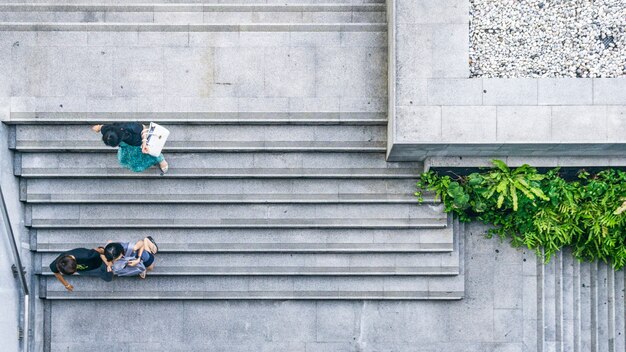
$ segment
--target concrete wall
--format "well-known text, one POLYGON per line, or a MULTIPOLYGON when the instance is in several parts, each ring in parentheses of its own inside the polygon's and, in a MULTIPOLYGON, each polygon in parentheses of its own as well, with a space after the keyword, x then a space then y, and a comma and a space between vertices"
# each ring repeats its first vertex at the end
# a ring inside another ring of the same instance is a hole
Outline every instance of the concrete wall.
MULTIPOLYGON (((0 341, 2 341, 2 351, 17 351, 19 347, 18 335, 19 285, 18 280, 12 277, 11 266, 14 262, 8 239, 4 231, 4 224, 0 232, 0 299, 3 309, 0 315, 0 341)), ((23 267, 30 268, 31 257, 28 245, 29 241, 28 232, 23 223, 23 206, 19 199, 19 181, 13 174, 13 154, 8 148, 8 139, 9 127, 0 122, 0 181, 16 238, 22 257, 23 267)), ((4 32, 0 34, 0 121, 8 120, 10 111, 11 81, 10 76, 13 69, 11 57, 14 46, 19 45, 20 37, 16 39, 4 32)), ((33 278, 29 276, 27 280, 31 282, 33 278)), ((31 303, 35 302, 34 298, 31 303)))
MULTIPOLYGON (((2 341, 2 351, 10 352, 19 350, 18 330, 19 314, 19 282, 12 276, 11 265, 14 263, 9 241, 4 229, 4 224, 1 224, 0 233, 0 302, 2 302, 3 312, 0 316, 0 341, 2 341)), ((19 228, 23 228, 22 223, 22 209, 19 199, 18 193, 19 189, 17 180, 13 175, 12 156, 8 148, 8 127, 0 122, 0 183, 6 199, 9 215, 13 224, 13 228, 19 232, 14 235, 20 236, 19 228)), ((3 108, 8 108, 8 104, 0 104, 0 114, 2 114, 3 108)), ((23 252, 28 255, 28 250, 24 248, 23 252)), ((19 244, 20 238, 16 238, 19 244)))

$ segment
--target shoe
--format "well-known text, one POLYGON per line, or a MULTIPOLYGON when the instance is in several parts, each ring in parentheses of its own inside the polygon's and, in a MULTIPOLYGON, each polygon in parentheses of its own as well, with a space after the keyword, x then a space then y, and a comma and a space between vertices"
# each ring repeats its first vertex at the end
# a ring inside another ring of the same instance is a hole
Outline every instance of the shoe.
POLYGON ((169 165, 164 159, 164 161, 160 163, 159 162, 159 167, 161 171, 161 175, 163 175, 167 173, 169 169, 169 165), (163 163, 165 164, 165 166, 161 166, 162 164, 163 163))

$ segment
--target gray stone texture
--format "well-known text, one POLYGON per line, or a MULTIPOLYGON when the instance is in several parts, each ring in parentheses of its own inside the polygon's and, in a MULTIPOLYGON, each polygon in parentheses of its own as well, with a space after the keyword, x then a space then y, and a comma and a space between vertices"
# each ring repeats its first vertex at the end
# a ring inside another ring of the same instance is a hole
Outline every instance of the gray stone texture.
MULTIPOLYGON (((0 337, 3 342, 3 349, 11 352, 20 350, 20 342, 17 337, 18 327, 18 318, 21 313, 20 308, 20 285, 17 279, 12 275, 11 266, 15 263, 11 249, 8 234, 6 233, 4 221, 0 221, 1 225, 0 232, 0 278, 1 282, 0 297, 5 304, 5 313, 0 318, 0 337)), ((22 250, 21 239, 27 236, 22 237, 27 231, 23 226, 20 218, 22 207, 17 194, 19 187, 15 178, 12 174, 13 166, 12 154, 8 147, 9 134, 8 127, 0 122, 0 181, 10 219, 15 230, 15 238, 26 265, 31 264, 27 249, 22 250)), ((0 96, 0 114, 3 118, 8 111, 8 99, 0 96)))
MULTIPOLYGON (((213 350, 226 350, 321 351, 533 351, 545 350, 557 345, 582 350, 593 345, 599 350, 608 350, 608 336, 616 335, 615 346, 623 346, 623 323, 616 324, 614 330, 605 330, 610 309, 623 312, 622 290, 624 279, 623 272, 614 273, 604 265, 579 264, 571 260, 571 252, 559 254, 545 269, 532 252, 510 248, 509 244, 483 237, 484 226, 470 225, 466 234, 466 298, 460 302, 312 301, 178 301, 116 302, 114 310, 132 319, 139 308, 153 335, 136 336, 134 328, 116 331, 100 320, 80 319, 80 326, 97 330, 126 344, 135 341, 134 349, 150 349, 153 345, 174 350, 196 350, 209 339, 213 350), (597 287, 597 305, 589 306, 589 287, 597 287), (568 333, 567 326, 580 330, 580 335, 568 333)), ((96 311, 111 308, 97 302, 73 301, 52 301, 54 334, 52 351, 78 347, 88 351, 100 348, 89 336, 76 337, 74 333, 76 318, 68 319, 85 310, 96 311)))
POLYGON ((544 78, 538 80, 538 105, 591 105, 593 101, 593 94, 592 79, 562 78, 544 78))
MULTIPOLYGON (((36 299, 35 351, 98 350, 241 351, 490 351, 611 350, 624 350, 623 273, 614 273, 605 265, 575 264, 565 252, 544 268, 533 253, 510 248, 507 243, 482 238, 486 227, 474 224, 466 228, 447 220, 440 206, 430 201, 417 207, 411 194, 422 163, 385 163, 381 150, 323 149, 322 144, 358 142, 367 147, 385 141, 384 114, 390 108, 391 153, 410 160, 429 156, 427 167, 486 164, 494 153, 506 154, 511 165, 530 162, 537 166, 609 164, 626 165, 619 147, 624 115, 621 80, 469 80, 467 1, 389 1, 397 16, 386 33, 379 11, 344 10, 320 11, 245 11, 215 14, 195 6, 112 14, 84 11, 54 17, 77 25, 29 26, 38 32, 0 31, 0 99, 2 120, 25 125, 2 125, 0 133, 15 128, 15 151, 2 146, 2 182, 9 181, 13 217, 34 228, 19 234, 24 247, 36 250, 28 270, 37 272, 62 249, 154 235, 163 246, 158 270, 146 280, 122 279, 107 284, 95 278, 70 277, 78 289, 71 295, 50 275, 34 276, 36 299), (118 169, 113 152, 80 147, 98 142, 95 134, 81 134, 90 122, 125 119, 169 121, 180 149, 165 153, 173 168, 165 178, 152 171, 136 175, 118 169), (83 314, 87 311, 138 323, 121 328, 83 314), (124 202, 119 195, 139 196, 159 189, 142 203, 124 202), (219 150, 193 149, 190 144, 224 142, 219 150), (259 275, 286 267, 295 275, 259 275), (53 141, 51 150, 38 150, 35 141, 53 141), (128 21, 110 28, 90 21, 128 21), (344 275, 306 275, 319 268, 344 275), (22 185, 11 174, 13 161, 20 169, 22 185), (579 158, 581 149, 604 158, 579 158), (267 149, 288 142, 292 150, 267 149), (471 157, 444 158, 449 151, 471 157), (39 122, 58 123, 47 131, 39 122), (217 18, 227 24, 212 27, 217 18), (427 153, 413 153, 421 146, 427 153)), ((45 20, 43 14, 17 14, 28 20, 45 20)), ((363 1, 343 0, 338 3, 360 5, 363 1)))
POLYGON ((388 160, 423 160, 431 157, 448 156, 483 156, 504 157, 508 155, 530 156, 537 155, 584 155, 598 159, 604 154, 618 155, 624 149, 621 143, 624 95, 624 78, 469 78, 468 28, 469 18, 469 2, 460 1, 396 0, 388 2, 389 22, 390 37, 395 39, 389 49, 393 62, 389 71, 396 76, 389 78, 389 84, 395 86, 390 92, 390 131, 388 145, 388 160), (441 108, 441 118, 434 112, 441 108), (449 106, 460 106, 457 111, 449 106))

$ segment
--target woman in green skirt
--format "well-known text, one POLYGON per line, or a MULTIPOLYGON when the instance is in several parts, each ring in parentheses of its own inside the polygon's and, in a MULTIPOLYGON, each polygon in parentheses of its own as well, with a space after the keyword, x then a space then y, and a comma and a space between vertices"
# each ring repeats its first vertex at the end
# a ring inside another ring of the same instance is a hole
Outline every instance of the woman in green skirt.
POLYGON ((146 144, 146 137, 147 131, 141 123, 134 122, 128 123, 117 123, 92 126, 92 131, 102 133, 102 140, 107 146, 118 147, 118 160, 122 166, 134 172, 141 172, 157 164, 163 173, 168 172, 168 164, 161 153, 157 158, 149 154, 146 144))

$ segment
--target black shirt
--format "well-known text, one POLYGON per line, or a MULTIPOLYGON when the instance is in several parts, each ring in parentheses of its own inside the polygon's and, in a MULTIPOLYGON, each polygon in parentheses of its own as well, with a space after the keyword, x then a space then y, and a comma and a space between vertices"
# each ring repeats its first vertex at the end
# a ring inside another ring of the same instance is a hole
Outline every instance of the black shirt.
POLYGON ((143 125, 137 122, 131 122, 127 123, 120 123, 106 124, 102 126, 101 131, 103 136, 107 131, 111 130, 115 130, 119 135, 122 141, 129 145, 134 146, 141 146, 142 142, 141 133, 143 129, 143 125))
POLYGON ((50 270, 54 273, 60 273, 56 266, 59 259, 67 255, 70 255, 75 257, 77 264, 77 271, 84 271, 98 269, 103 263, 98 252, 93 249, 80 248, 76 248, 60 254, 50 265, 50 270))

